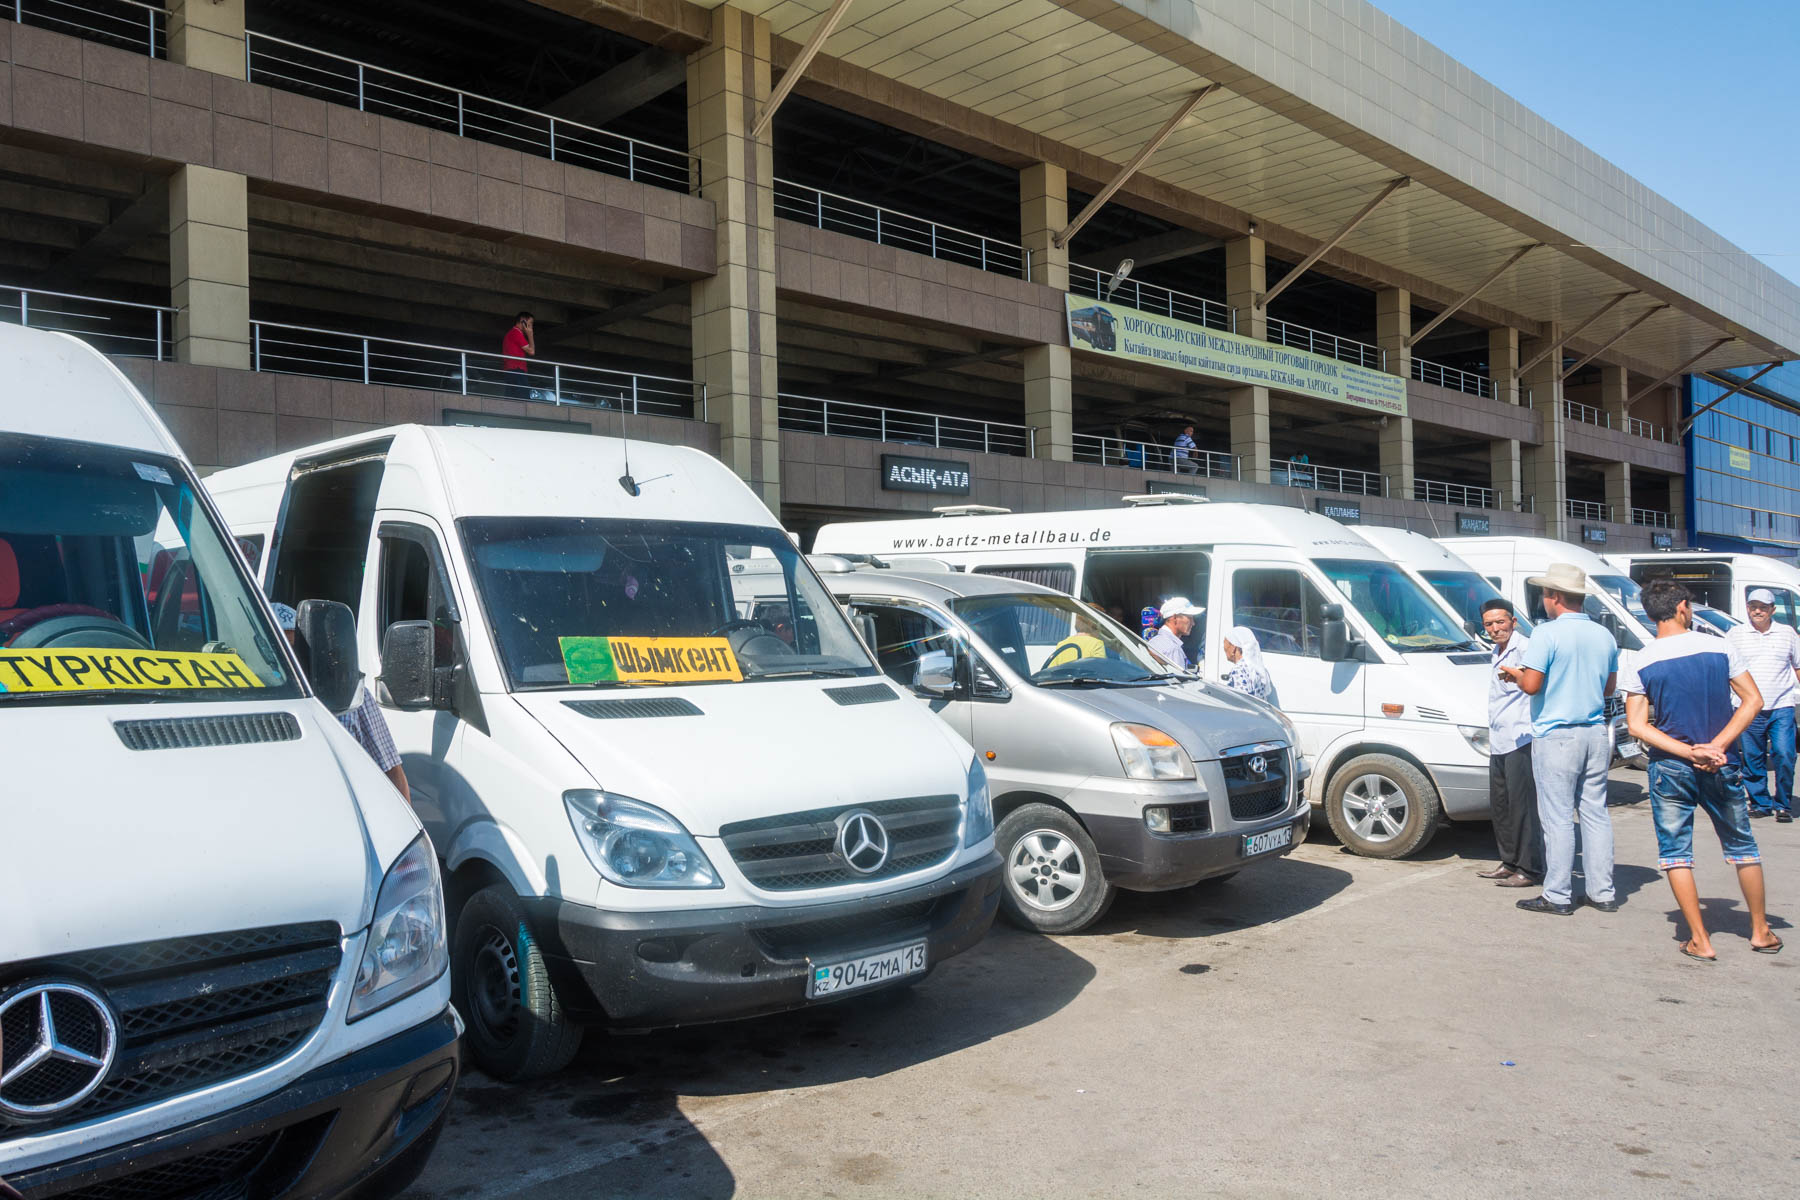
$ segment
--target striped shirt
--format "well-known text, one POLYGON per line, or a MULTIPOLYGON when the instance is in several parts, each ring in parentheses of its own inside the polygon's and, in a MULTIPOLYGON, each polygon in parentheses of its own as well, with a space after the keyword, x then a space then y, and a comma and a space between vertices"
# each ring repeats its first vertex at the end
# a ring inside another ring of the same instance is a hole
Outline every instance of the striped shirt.
POLYGON ((1795 669, 1800 667, 1800 637, 1793 628, 1779 621, 1772 621, 1768 633, 1759 633, 1748 622, 1730 629, 1725 639, 1734 647, 1761 692, 1763 711, 1794 707, 1800 698, 1800 689, 1796 685, 1795 669))

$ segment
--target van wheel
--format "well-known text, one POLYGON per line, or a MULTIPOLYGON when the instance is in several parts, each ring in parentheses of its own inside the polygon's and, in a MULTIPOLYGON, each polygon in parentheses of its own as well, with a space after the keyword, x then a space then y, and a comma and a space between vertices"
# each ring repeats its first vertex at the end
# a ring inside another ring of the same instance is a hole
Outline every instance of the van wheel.
POLYGON ((1325 812, 1332 831, 1346 847, 1361 856, 1391 859, 1406 858, 1425 847, 1442 827, 1443 815, 1435 790, 1423 773, 1403 759, 1385 753, 1358 756, 1337 769, 1327 791, 1325 812))
POLYGON ((551 983, 543 954, 510 887, 495 883, 471 895, 455 924, 452 946, 452 998, 466 1025, 466 1042, 476 1064, 487 1074, 501 1081, 518 1081, 551 1074, 572 1061, 582 1041, 582 1027, 569 1019, 551 983))
POLYGON ((1111 906, 1117 890, 1104 879, 1096 847, 1082 825, 1068 813, 1051 805, 1032 803, 1014 810, 1001 821, 996 837, 1005 857, 1005 884, 1002 895, 1002 911, 1012 923, 1024 929, 1053 934, 1075 933, 1100 919, 1111 906))

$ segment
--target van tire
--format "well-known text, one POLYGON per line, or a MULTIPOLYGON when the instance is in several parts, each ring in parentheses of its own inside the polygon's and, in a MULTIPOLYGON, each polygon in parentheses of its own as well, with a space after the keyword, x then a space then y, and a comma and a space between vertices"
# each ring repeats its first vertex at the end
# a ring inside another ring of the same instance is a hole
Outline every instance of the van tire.
POLYGON ((1370 858, 1399 859, 1413 855, 1429 844, 1444 824, 1444 815, 1433 784, 1416 766, 1397 756, 1372 752, 1352 759, 1336 769, 1328 786, 1324 808, 1332 833, 1353 853, 1370 858), (1380 802, 1384 815, 1369 818, 1371 801, 1380 802), (1398 803, 1405 807, 1397 821, 1392 814, 1398 803), (1368 833, 1358 833, 1357 824, 1362 823, 1368 833))
POLYGON ((1097 848, 1082 824, 1066 811, 1048 804, 1030 803, 1013 810, 1001 822, 996 832, 996 843, 1004 858, 1001 911, 1010 922, 1023 929, 1048 934, 1072 934, 1098 921, 1112 905, 1118 890, 1104 879, 1097 848), (1027 897, 1027 881, 1059 865, 1077 868, 1082 886, 1071 894, 1062 885, 1068 881, 1068 872, 1054 871, 1055 880, 1042 890, 1049 903, 1039 903, 1027 897))
POLYGON ((541 947, 530 928, 522 905, 508 884, 493 884, 474 893, 463 906, 454 927, 451 951, 452 999, 466 1026, 465 1043, 477 1067, 499 1081, 516 1082, 551 1074, 567 1066, 581 1045, 583 1028, 568 1017, 551 981, 541 947))

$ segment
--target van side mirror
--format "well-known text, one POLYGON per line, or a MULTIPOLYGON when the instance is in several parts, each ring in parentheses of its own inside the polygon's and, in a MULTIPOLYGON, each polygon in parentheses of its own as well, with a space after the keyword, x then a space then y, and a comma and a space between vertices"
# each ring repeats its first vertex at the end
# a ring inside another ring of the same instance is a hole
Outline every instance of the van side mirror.
POLYGON ((1320 650, 1322 660, 1329 662, 1347 661, 1351 658, 1349 629, 1345 620, 1342 605, 1328 604, 1322 607, 1321 643, 1320 650))
POLYGON ((933 697, 950 698, 959 691, 960 673, 957 653, 945 650, 932 650, 920 655, 915 671, 913 688, 916 692, 933 697))
POLYGON ((386 630, 381 650, 381 681, 394 705, 404 709, 446 709, 451 707, 449 669, 439 670, 435 661, 436 629, 431 621, 416 620, 396 622, 386 630))
POLYGON ((877 647, 877 628, 874 615, 866 613, 859 613, 852 616, 853 624, 866 645, 872 651, 877 647))
POLYGON ((318 698, 335 715, 348 711, 355 702, 362 677, 357 662, 355 622, 350 608, 339 602, 310 599, 302 602, 297 609, 295 647, 302 666, 318 698))

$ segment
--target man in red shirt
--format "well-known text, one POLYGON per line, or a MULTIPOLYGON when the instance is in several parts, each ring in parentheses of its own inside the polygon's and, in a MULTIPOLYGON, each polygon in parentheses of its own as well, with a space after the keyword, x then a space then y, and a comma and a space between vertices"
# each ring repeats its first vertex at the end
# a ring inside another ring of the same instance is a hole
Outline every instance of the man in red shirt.
POLYGON ((534 316, 529 311, 518 313, 513 327, 509 328, 504 336, 502 344, 504 389, 509 399, 526 400, 530 398, 531 387, 526 358, 535 354, 534 316))

